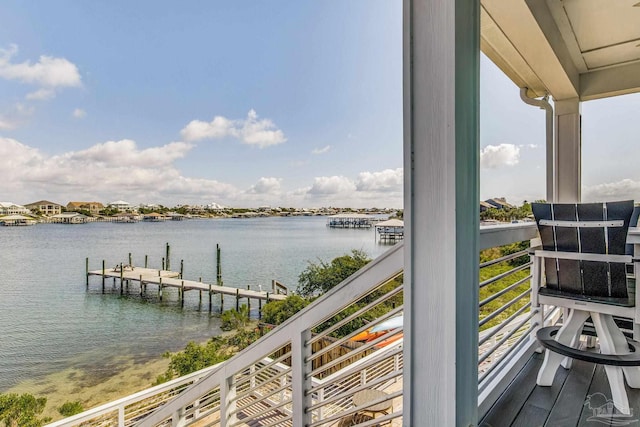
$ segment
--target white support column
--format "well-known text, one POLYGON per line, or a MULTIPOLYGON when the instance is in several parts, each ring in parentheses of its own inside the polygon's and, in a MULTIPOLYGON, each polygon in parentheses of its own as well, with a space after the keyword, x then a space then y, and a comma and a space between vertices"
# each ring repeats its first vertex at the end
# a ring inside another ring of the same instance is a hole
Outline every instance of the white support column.
POLYGON ((479 99, 479 2, 475 0, 404 0, 404 118, 405 224, 409 232, 405 234, 405 314, 403 426, 477 426, 478 296, 479 180, 478 176, 479 152, 478 121, 479 99))
POLYGON ((557 188, 556 187, 557 202, 566 203, 581 202, 581 108, 578 98, 563 100, 555 100, 556 146, 556 177, 555 181, 557 188))

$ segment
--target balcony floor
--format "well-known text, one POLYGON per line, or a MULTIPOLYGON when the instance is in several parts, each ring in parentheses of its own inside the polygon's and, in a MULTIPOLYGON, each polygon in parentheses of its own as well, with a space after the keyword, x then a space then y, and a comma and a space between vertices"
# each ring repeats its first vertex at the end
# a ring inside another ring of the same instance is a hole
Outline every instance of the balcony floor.
POLYGON ((564 427, 573 426, 640 426, 640 389, 627 389, 632 416, 606 416, 610 411, 602 411, 611 397, 609 385, 603 366, 575 360, 570 370, 559 368, 552 387, 541 387, 536 385, 536 378, 543 359, 543 354, 535 353, 480 423, 480 427, 535 426, 564 427))

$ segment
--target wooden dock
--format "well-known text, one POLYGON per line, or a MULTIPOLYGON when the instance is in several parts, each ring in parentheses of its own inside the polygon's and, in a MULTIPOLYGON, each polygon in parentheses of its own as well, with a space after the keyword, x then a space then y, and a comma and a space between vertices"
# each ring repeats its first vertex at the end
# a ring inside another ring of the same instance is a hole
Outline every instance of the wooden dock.
POLYGON ((236 309, 239 309, 241 299, 246 298, 250 309, 252 299, 258 301, 260 312, 262 307, 262 302, 268 302, 272 300, 282 300, 286 298, 286 294, 280 293, 282 288, 276 281, 272 281, 273 292, 237 288, 199 281, 184 280, 179 272, 149 268, 125 266, 120 264, 113 268, 104 268, 100 270, 87 270, 87 288, 89 284, 89 276, 97 276, 102 278, 102 287, 104 292, 106 278, 111 278, 114 282, 119 281, 121 295, 131 282, 138 282, 141 296, 146 291, 148 285, 157 286, 158 296, 162 301, 162 289, 167 288, 177 288, 180 300, 184 303, 184 292, 194 290, 199 291, 201 301, 203 291, 209 294, 209 310, 212 310, 212 296, 216 294, 220 295, 221 311, 224 304, 224 295, 235 297, 236 301, 236 309))
POLYGON ((181 304, 184 305, 184 296, 186 291, 195 290, 199 292, 199 298, 202 303, 203 292, 207 292, 209 300, 209 311, 212 312, 212 298, 216 293, 220 298, 220 311, 224 310, 224 295, 235 297, 235 309, 240 310, 240 299, 246 298, 248 308, 250 313, 252 299, 257 300, 259 317, 261 317, 262 303, 274 300, 284 300, 288 293, 288 288, 274 279, 271 283, 271 291, 253 290, 248 285, 245 289, 223 285, 221 263, 221 247, 216 244, 216 284, 202 282, 201 278, 197 281, 183 279, 184 263, 181 259, 179 272, 171 271, 170 262, 170 244, 166 243, 166 256, 162 258, 161 269, 148 268, 148 255, 144 256, 144 267, 134 267, 132 253, 128 257, 128 264, 121 263, 112 268, 107 268, 104 260, 102 260, 102 268, 98 270, 89 270, 89 258, 86 258, 86 287, 89 288, 89 276, 98 276, 102 278, 102 291, 105 292, 105 282, 107 278, 112 279, 114 285, 119 281, 121 296, 132 282, 138 282, 141 296, 145 293, 149 284, 157 286, 158 298, 162 301, 164 288, 177 288, 181 304))

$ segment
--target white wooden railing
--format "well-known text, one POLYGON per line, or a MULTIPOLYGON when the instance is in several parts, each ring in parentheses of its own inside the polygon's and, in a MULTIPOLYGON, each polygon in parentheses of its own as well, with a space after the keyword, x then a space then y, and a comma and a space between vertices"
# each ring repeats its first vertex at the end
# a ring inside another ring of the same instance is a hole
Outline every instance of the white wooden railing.
MULTIPOLYGON (((378 413, 376 420, 359 424, 364 427, 387 421, 393 425, 402 425, 402 326, 363 344, 356 344, 350 339, 375 325, 403 313, 402 296, 403 243, 401 242, 261 339, 225 363, 52 424, 56 427, 87 426, 245 426, 249 420, 259 420, 262 426, 337 426, 340 421, 362 411, 363 407, 355 407, 353 397, 363 390, 376 389, 385 393, 366 405, 387 404, 387 413, 378 413), (347 334, 340 333, 346 326, 351 331, 347 334), (128 412, 137 405, 139 410, 128 412)), ((536 344, 529 338, 536 325, 529 301, 529 291, 525 290, 496 308, 494 318, 503 320, 480 333, 479 364, 480 413, 494 402, 534 350, 536 344)), ((480 232, 480 248, 484 249, 531 239, 537 234, 534 223, 483 227, 480 232)), ((529 280, 528 265, 499 278, 505 280, 521 271, 526 273, 511 290, 527 286, 529 280)))

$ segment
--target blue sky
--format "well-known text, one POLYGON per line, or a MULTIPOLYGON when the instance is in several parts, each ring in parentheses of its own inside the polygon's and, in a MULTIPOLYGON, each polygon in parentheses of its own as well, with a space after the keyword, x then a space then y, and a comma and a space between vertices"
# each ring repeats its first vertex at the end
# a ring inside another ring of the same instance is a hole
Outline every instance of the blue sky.
MULTIPOLYGON (((108 201, 123 199, 131 203, 194 204, 218 203, 235 206, 402 206, 402 14, 400 1, 379 0, 319 1, 221 1, 199 2, 140 1, 86 2, 78 0, 50 2, 4 1, 0 22, 0 167, 4 172, 0 200, 27 203, 44 198, 64 204, 72 200, 108 201)), ((481 198, 503 196, 516 203, 544 197, 544 113, 520 102, 517 88, 483 56, 481 66, 481 198)), ((607 137, 598 117, 612 113, 609 106, 591 108, 584 104, 584 170, 599 171, 584 182, 597 190, 599 185, 620 183, 621 188, 633 187, 640 179, 632 166, 605 173, 590 160, 604 155, 590 145, 607 137)), ((632 120, 621 127, 617 140, 628 141, 634 137, 632 120)), ((639 98, 626 97, 637 115, 639 98)))

